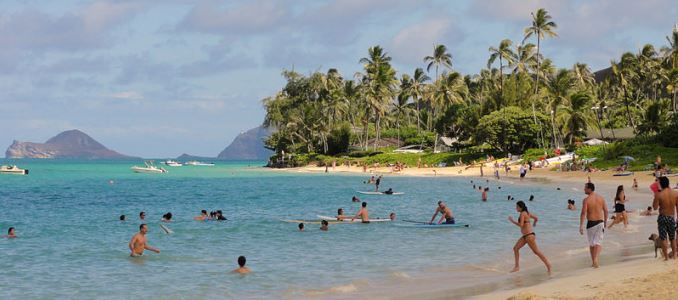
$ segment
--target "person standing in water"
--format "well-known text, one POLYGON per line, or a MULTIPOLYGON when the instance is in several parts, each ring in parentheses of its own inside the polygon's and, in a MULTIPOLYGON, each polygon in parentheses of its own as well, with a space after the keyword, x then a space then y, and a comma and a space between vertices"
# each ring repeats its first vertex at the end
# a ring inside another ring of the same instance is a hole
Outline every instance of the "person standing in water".
POLYGON ((655 194, 653 202, 653 209, 659 209, 659 214, 657 220, 659 237, 662 242, 662 252, 666 260, 668 260, 668 255, 667 236, 674 254, 673 257, 675 260, 678 247, 675 240, 676 228, 675 216, 678 203, 678 193, 670 188, 669 178, 665 177, 659 177, 658 179, 661 190, 655 194))
POLYGON ((15 232, 15 228, 14 227, 10 227, 8 230, 8 234, 3 236, 3 237, 8 238, 17 238, 17 236, 15 232))
POLYGON ((523 201, 518 201, 516 204, 516 211, 520 213, 520 215, 517 222, 511 216, 507 217, 509 221, 520 228, 522 236, 518 240, 513 248, 515 259, 515 265, 511 272, 515 272, 519 271, 519 263, 520 249, 527 244, 536 256, 537 255, 545 265, 549 274, 551 274, 551 266, 548 260, 545 256, 539 249, 536 243, 536 235, 533 230, 533 227, 536 226, 538 219, 536 215, 529 213, 528 209, 523 201), (530 223, 530 219, 534 219, 534 223, 530 223))
POLYGON ((429 223, 432 225, 438 213, 443 214, 438 222, 438 225, 442 223, 443 219, 445 220, 445 224, 455 224, 455 220, 451 209, 448 207, 446 205, 443 201, 438 201, 438 206, 436 210, 429 223))
POLYGON ((607 225, 608 211, 606 204, 603 198, 595 192, 595 187, 593 183, 586 183, 584 190, 587 196, 582 202, 582 208, 580 218, 580 226, 579 231, 583 236, 584 228, 584 220, 587 220, 586 228, 592 262, 592 268, 599 268, 599 256, 602 250, 602 242, 604 235, 604 230, 607 225))
POLYGON ((251 272, 251 271, 248 267, 244 266, 246 265, 246 260, 245 256, 239 256, 237 261, 239 266, 239 267, 232 271, 232 273, 245 274, 247 274, 251 272))
POLYGON ((152 247, 147 244, 147 239, 146 234, 148 231, 146 224, 141 224, 139 228, 141 228, 139 232, 133 236, 129 243, 129 247, 131 251, 130 256, 134 257, 143 255, 144 250, 154 251, 152 252, 160 253, 159 249, 152 247))
POLYGON ((353 222, 356 218, 360 218, 362 221, 362 223, 370 223, 369 218, 369 213, 367 208, 367 204, 366 202, 362 202, 361 208, 356 215, 352 218, 351 217, 351 222, 353 222))
POLYGON ((376 179, 375 184, 375 191, 378 192, 379 187, 381 180, 382 176, 381 175, 376 179))
POLYGON ((483 189, 481 196, 483 202, 486 202, 487 200, 487 193, 489 190, 489 188, 485 187, 487 188, 483 189))

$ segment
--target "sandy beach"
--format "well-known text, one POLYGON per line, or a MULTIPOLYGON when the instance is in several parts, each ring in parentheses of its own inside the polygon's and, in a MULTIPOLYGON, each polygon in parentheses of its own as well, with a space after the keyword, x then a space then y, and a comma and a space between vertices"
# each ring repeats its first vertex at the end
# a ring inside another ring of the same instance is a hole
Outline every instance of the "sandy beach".
MULTIPOLYGON (((598 269, 593 269, 582 265, 570 270, 559 272, 557 269, 552 277, 537 283, 516 283, 512 288, 482 288, 482 292, 476 294, 473 299, 628 299, 636 298, 674 299, 678 293, 675 284, 678 273, 678 263, 674 261, 664 262, 660 257, 655 259, 651 244, 645 236, 656 231, 656 217, 632 217, 635 228, 641 228, 631 240, 613 241, 625 247, 639 249, 639 254, 623 255, 603 251, 601 258, 609 261, 598 269)), ((587 176, 607 195, 622 183, 630 192, 633 178, 637 179, 639 186, 638 191, 633 191, 635 198, 641 203, 651 203, 652 196, 648 188, 655 178, 648 172, 637 172, 630 176, 613 176, 614 172, 609 171, 589 173, 552 171, 545 169, 535 169, 528 173, 525 181, 544 180, 557 186, 559 182, 573 189, 587 181, 587 176)), ((361 174, 367 176, 377 175, 392 176, 458 176, 475 177, 480 176, 480 168, 453 167, 435 168, 407 168, 400 172, 395 172, 389 167, 371 168, 364 172, 362 168, 342 166, 327 169, 327 173, 340 173, 361 174)), ((380 298, 417 299, 430 299, 469 298, 451 295, 447 287, 454 284, 443 279, 433 284, 426 285, 389 295, 366 293, 372 297, 380 298)), ((325 173, 325 167, 309 166, 282 170, 282 172, 325 173)), ((503 170, 499 171, 502 179, 520 180, 516 165, 507 176, 503 170)), ((588 251, 583 251, 571 259, 580 263, 589 260, 588 251)), ((492 177, 494 171, 492 167, 484 167, 484 177, 492 177)), ((523 255, 532 255, 527 252, 523 255)))

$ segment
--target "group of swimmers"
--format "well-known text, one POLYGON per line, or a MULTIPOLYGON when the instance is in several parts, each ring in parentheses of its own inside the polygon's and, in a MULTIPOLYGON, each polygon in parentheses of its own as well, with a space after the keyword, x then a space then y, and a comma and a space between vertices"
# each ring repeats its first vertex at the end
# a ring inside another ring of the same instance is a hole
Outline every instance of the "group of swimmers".
MULTIPOLYGON (((207 210, 202 210, 200 215, 194 217, 193 219, 197 221, 207 221, 211 220, 222 221, 226 221, 227 219, 223 214, 222 210, 211 211, 208 215, 207 210)), ((161 222, 171 222, 173 215, 171 212, 166 212, 168 213, 163 214, 161 218, 161 222)), ((139 214, 139 220, 145 221, 146 214, 143 210, 139 214)), ((120 215, 119 220, 122 221, 126 221, 126 215, 120 215)))

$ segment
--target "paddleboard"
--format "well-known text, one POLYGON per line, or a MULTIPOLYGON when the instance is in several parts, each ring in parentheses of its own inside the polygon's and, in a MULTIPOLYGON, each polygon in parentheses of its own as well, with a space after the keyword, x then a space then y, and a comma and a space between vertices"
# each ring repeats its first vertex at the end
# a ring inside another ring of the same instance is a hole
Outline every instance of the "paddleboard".
POLYGON ((366 195, 402 195, 405 193, 403 192, 394 192, 391 194, 387 194, 382 192, 378 192, 362 191, 357 191, 358 193, 366 195))
MULTIPOLYGON (((335 217, 317 215, 318 218, 322 220, 332 221, 342 223, 349 223, 353 222, 354 223, 359 223, 363 221, 360 219, 354 219, 352 222, 349 218, 342 221, 337 220, 335 217)), ((389 218, 379 218, 375 219, 369 219, 370 222, 389 222, 392 220, 389 218)))
POLYGON ((173 234, 174 232, 166 226, 164 224, 160 224, 161 229, 167 234, 173 234))
POLYGON ((466 228, 471 226, 468 224, 459 223, 455 224, 441 224, 419 223, 397 223, 394 225, 401 227, 422 228, 466 228))
MULTIPOLYGON (((311 224, 321 224, 321 220, 303 220, 285 219, 280 219, 280 221, 288 223, 293 223, 300 224, 298 223, 311 224)), ((330 224, 351 224, 351 222, 346 221, 348 222, 339 221, 333 218, 333 220, 325 220, 330 224)))

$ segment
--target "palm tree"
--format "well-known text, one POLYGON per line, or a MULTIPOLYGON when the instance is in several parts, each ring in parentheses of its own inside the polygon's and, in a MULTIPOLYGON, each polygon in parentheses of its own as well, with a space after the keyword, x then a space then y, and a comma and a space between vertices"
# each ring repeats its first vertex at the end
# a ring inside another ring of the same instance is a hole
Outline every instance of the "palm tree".
MULTIPOLYGON (((540 53, 540 44, 541 40, 548 36, 549 37, 556 37, 558 36, 554 29, 557 28, 557 24, 551 20, 552 18, 544 8, 540 8, 536 13, 537 14, 531 13, 533 18, 532 25, 524 29, 524 38, 523 42, 534 35, 537 39, 537 69, 539 69, 540 63, 539 57, 540 53)), ((539 84, 539 77, 537 77, 535 87, 535 94, 536 96, 539 84)))
POLYGON ((424 62, 428 63, 427 68, 428 73, 432 67, 435 66, 436 74, 435 80, 438 80, 438 70, 440 66, 447 67, 445 68, 452 69, 452 54, 448 53, 445 45, 439 44, 441 45, 434 45, 434 49, 433 56, 428 56, 424 57, 424 62))
POLYGON ((502 95, 503 97, 503 61, 505 60, 509 66, 510 65, 513 64, 514 56, 515 56, 511 49, 512 41, 509 39, 505 39, 500 42, 499 48, 491 47, 488 49, 491 54, 488 60, 487 64, 488 70, 497 58, 499 58, 500 86, 502 95))
POLYGON ((625 106, 629 125, 634 128, 636 127, 630 112, 629 93, 630 86, 637 76, 635 63, 636 65, 635 57, 632 53, 628 52, 623 54, 619 63, 612 62, 612 79, 615 86, 619 90, 625 106))
POLYGON ((513 68, 512 74, 527 74, 531 69, 535 69, 536 63, 536 55, 535 50, 536 46, 531 43, 517 45, 515 55, 513 59, 513 64, 509 67, 513 68))
POLYGON ((565 132, 565 139, 567 139, 569 144, 572 144, 575 138, 582 138, 586 136, 588 125, 593 123, 594 119, 591 115, 590 107, 591 97, 588 92, 580 92, 570 95, 568 101, 570 105, 563 107, 559 116, 565 132))
POLYGON ((584 89, 588 89, 592 88, 595 84, 595 78, 588 65, 583 63, 575 63, 572 69, 572 73, 574 76, 576 82, 579 87, 584 89))
MULTIPOLYGON (((424 93, 426 88, 426 81, 431 80, 424 72, 422 68, 416 68, 409 84, 406 88, 406 91, 408 95, 412 97, 414 102, 416 105, 417 129, 417 133, 421 132, 420 131, 421 120, 420 119, 420 103, 423 98, 424 93)), ((401 87, 402 90, 402 84, 401 87)))
POLYGON ((365 75, 363 79, 366 88, 365 99, 375 117, 375 123, 376 135, 374 143, 374 149, 376 150, 377 144, 380 138, 381 127, 380 126, 381 120, 387 110, 389 105, 394 96, 397 80, 395 76, 395 71, 390 64, 391 58, 383 50, 380 46, 375 46, 368 49, 369 56, 359 60, 364 65, 365 75))

